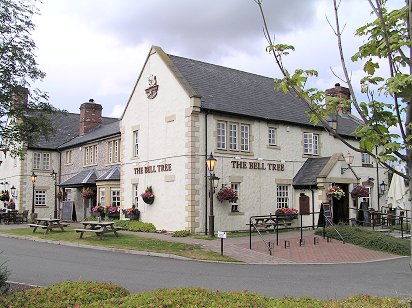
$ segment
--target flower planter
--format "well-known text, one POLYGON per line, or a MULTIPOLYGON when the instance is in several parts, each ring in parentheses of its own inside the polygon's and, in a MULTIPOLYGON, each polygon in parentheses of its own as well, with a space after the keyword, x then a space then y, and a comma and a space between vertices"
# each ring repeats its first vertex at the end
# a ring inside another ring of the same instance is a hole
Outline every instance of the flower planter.
POLYGON ((137 213, 125 214, 125 217, 130 219, 131 220, 139 220, 140 214, 140 212, 137 213))
POLYGON ((276 215, 278 219, 287 220, 292 220, 297 219, 297 214, 278 214, 276 215))
POLYGON ((142 198, 145 203, 150 205, 153 204, 154 200, 154 196, 152 197, 142 197, 142 198))
POLYGON ((120 214, 119 212, 116 212, 112 213, 108 213, 107 215, 109 219, 118 219, 120 218, 120 214))

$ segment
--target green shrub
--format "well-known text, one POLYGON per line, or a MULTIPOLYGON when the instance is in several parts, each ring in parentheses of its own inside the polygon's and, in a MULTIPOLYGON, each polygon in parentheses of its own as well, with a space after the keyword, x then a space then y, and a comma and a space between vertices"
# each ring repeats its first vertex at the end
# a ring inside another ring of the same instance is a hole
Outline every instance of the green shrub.
POLYGON ((191 232, 188 230, 178 230, 180 231, 175 231, 172 233, 172 237, 187 237, 191 235, 191 232))
POLYGON ((86 217, 85 216, 84 221, 97 221, 98 219, 98 217, 92 216, 88 217, 86 217))
POLYGON ((97 301, 122 297, 129 295, 129 291, 124 288, 111 283, 85 282, 63 282, 44 288, 37 288, 19 292, 0 298, 0 307, 48 307, 83 307, 97 301))
POLYGON ((3 264, 0 264, 0 295, 5 293, 8 291, 9 287, 7 280, 10 273, 6 267, 4 262, 3 264))
MULTIPOLYGON (((346 243, 349 243, 373 250, 381 251, 393 254, 400 255, 410 256, 411 254, 410 240, 402 239, 395 238, 378 232, 359 227, 352 227, 347 225, 339 224, 334 226, 343 237, 346 243)), ((340 237, 332 227, 328 227, 326 230, 326 236, 336 239, 340 240, 340 237)), ((315 233, 318 235, 322 235, 322 229, 318 229, 315 233)))
POLYGON ((156 231, 156 227, 151 223, 147 223, 139 221, 131 220, 121 220, 116 222, 116 227, 121 227, 125 230, 136 232, 154 232, 156 231))

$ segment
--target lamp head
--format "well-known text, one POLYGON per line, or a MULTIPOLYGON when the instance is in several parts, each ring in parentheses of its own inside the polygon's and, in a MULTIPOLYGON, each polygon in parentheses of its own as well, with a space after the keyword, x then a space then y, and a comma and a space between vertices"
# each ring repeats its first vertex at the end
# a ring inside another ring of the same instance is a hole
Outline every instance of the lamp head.
POLYGON ((212 153, 211 152, 209 156, 208 156, 206 160, 207 167, 209 171, 209 172, 213 172, 215 168, 217 160, 213 157, 212 153))
POLYGON ((37 178, 37 176, 34 172, 33 170, 31 177, 31 180, 33 184, 36 182, 37 178))

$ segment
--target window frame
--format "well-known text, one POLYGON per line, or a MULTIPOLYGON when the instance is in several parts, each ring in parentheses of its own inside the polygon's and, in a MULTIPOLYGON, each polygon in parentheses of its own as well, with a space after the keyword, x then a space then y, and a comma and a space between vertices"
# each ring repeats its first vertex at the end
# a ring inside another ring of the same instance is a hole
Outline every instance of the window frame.
POLYGON ((277 128, 273 127, 268 127, 268 145, 271 146, 276 146, 277 144, 277 128))
POLYGON ((319 156, 319 134, 311 132, 304 132, 303 135, 303 154, 306 155, 310 155, 319 156))
POLYGON ((217 128, 216 130, 217 134, 216 139, 217 137, 217 149, 224 150, 226 150, 226 145, 227 139, 226 141, 227 135, 226 137, 227 131, 227 123, 224 121, 217 121, 217 128))
POLYGON ((71 150, 66 150, 65 153, 65 164, 68 165, 73 163, 72 158, 73 151, 71 150))
POLYGON ((119 207, 121 204, 120 188, 115 187, 111 187, 113 188, 110 188, 110 205, 119 207))
POLYGON ((119 150, 120 144, 120 139, 115 139, 108 141, 108 163, 111 164, 117 163, 120 162, 120 154, 119 150))
POLYGON ((240 189, 240 182, 231 182, 230 185, 231 189, 235 191, 237 194, 238 198, 236 202, 232 202, 231 205, 231 212, 237 212, 239 211, 238 206, 239 206, 239 202, 240 194, 239 195, 240 189))
POLYGON ((138 184, 132 184, 132 205, 133 205, 137 208, 138 208, 139 200, 139 196, 140 196, 139 192, 139 188, 138 184))
POLYGON ((98 202, 101 206, 105 206, 105 198, 106 200, 105 196, 106 188, 104 187, 99 187, 98 194, 99 192, 98 202))
POLYGON ((371 167, 373 166, 370 154, 368 153, 361 153, 361 162, 363 167, 371 167))
POLYGON ((97 165, 98 155, 98 144, 92 144, 90 145, 84 146, 84 150, 83 161, 84 166, 88 166, 97 165))
POLYGON ((44 207, 47 205, 46 200, 46 190, 44 189, 35 189, 34 194, 34 205, 37 207, 44 207), (44 203, 41 203, 42 202, 44 203))
POLYGON ((133 156, 136 157, 139 155, 139 130, 135 130, 134 132, 133 130, 133 144, 134 142, 133 149, 133 156))
POLYGON ((276 187, 276 207, 277 209, 282 208, 290 208, 291 204, 290 203, 290 186, 292 185, 284 184, 277 184, 276 187))
POLYGON ((239 127, 238 123, 230 122, 229 123, 229 132, 228 130, 229 136, 229 150, 236 151, 238 151, 238 135, 239 127))
POLYGON ((241 152, 249 152, 250 150, 250 125, 241 123, 240 126, 240 148, 241 152))

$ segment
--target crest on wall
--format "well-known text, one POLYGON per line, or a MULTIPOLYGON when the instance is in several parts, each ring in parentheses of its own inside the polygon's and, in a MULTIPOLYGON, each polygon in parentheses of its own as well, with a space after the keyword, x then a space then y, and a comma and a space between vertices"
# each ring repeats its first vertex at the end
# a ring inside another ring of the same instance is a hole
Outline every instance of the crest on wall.
POLYGON ((149 99, 152 99, 156 97, 158 90, 158 88, 156 76, 155 76, 151 74, 151 75, 148 76, 148 88, 145 89, 146 94, 149 99))

